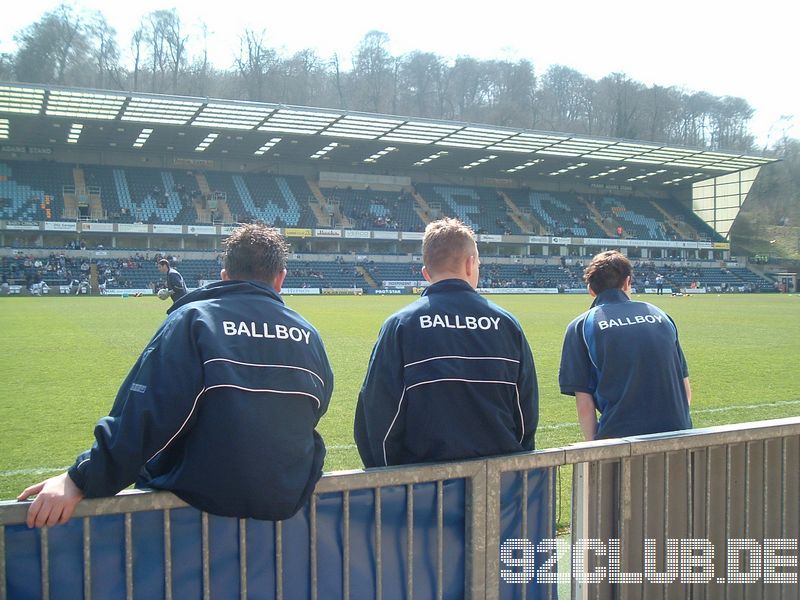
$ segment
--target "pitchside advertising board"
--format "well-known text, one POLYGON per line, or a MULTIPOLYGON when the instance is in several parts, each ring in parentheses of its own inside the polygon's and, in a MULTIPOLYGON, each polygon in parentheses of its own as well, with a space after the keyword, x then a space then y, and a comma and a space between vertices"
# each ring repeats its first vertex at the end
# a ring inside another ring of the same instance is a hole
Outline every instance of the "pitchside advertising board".
POLYGON ((558 288, 478 288, 477 291, 481 294, 554 294, 558 294, 558 288))

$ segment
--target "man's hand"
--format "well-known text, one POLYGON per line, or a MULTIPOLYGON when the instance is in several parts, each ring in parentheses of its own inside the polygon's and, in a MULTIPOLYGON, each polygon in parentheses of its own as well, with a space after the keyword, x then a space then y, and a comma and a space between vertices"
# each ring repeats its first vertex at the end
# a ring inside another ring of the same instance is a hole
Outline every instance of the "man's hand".
POLYGON ((17 500, 22 501, 33 495, 38 495, 29 508, 26 523, 29 528, 35 527, 52 526, 66 523, 71 517, 76 507, 83 497, 81 490, 74 483, 67 473, 63 473, 27 488, 18 495, 17 500))

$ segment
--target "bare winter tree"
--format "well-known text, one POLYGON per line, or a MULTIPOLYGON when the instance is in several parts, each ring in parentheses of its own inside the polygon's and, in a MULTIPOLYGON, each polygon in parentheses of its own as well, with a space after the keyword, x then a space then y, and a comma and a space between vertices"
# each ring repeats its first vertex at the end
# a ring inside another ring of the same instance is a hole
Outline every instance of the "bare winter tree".
POLYGON ((18 48, 14 61, 14 71, 18 80, 31 82, 65 84, 75 81, 81 74, 78 66, 86 63, 88 48, 84 25, 79 16, 75 15, 71 6, 62 4, 53 11, 44 14, 42 18, 14 36, 18 48), (73 67, 72 78, 68 77, 73 67))
POLYGON ((243 91, 246 99, 254 101, 262 101, 266 100, 267 81, 270 74, 276 67, 278 61, 277 52, 273 49, 268 47, 264 39, 266 35, 265 31, 256 32, 247 28, 240 38, 240 48, 239 55, 235 60, 236 67, 239 73, 243 91))
POLYGON ((392 103, 393 79, 395 71, 394 62, 386 47, 389 40, 388 34, 374 30, 367 33, 361 41, 355 52, 353 63, 353 76, 356 92, 356 98, 362 109, 374 112, 385 112, 392 103))

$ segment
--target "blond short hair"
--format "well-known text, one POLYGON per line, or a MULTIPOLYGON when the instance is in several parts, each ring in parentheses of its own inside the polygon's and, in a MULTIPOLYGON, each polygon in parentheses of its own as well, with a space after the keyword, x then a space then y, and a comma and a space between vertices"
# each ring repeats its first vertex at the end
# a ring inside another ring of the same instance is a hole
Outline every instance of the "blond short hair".
POLYGON ((467 257, 477 255, 477 249, 474 232, 469 226, 454 218, 443 218, 432 222, 426 226, 423 239, 422 248, 423 263, 429 273, 434 275, 443 271, 458 271, 459 263, 467 257))

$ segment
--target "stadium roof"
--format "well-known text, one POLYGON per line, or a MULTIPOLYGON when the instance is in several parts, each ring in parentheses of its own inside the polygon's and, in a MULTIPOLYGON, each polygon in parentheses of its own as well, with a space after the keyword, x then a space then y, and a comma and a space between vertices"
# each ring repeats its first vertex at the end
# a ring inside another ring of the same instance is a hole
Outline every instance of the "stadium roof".
POLYGON ((73 145, 89 151, 126 152, 264 164, 264 168, 282 162, 306 164, 318 162, 323 170, 346 169, 369 173, 449 172, 494 179, 562 178, 591 183, 639 184, 651 186, 681 185, 768 164, 774 159, 635 141, 337 110, 219 99, 158 95, 0 82, 0 147, 64 148, 73 145))

